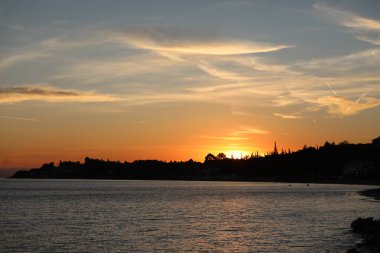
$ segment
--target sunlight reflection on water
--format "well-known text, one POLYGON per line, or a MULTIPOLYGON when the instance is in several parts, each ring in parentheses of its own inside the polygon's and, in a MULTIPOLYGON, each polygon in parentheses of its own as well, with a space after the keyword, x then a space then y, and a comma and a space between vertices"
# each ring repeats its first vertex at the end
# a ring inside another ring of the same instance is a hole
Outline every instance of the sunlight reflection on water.
POLYGON ((294 184, 290 187, 283 183, 190 182, 170 181, 101 181, 79 180, 0 180, 0 187, 0 252, 73 252, 84 251, 89 252, 177 251, 273 252, 342 252, 351 247, 360 239, 350 232, 350 222, 360 216, 365 217, 369 216, 380 217, 379 203, 362 197, 355 193, 359 190, 369 188, 368 186, 336 185, 316 185, 294 184))

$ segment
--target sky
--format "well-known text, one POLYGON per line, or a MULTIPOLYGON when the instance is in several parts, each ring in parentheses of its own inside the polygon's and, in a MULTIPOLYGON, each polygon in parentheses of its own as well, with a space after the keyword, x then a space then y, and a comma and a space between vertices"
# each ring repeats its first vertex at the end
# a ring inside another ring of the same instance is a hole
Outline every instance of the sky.
POLYGON ((108 1, 90 0, 40 1, 0 0, 0 168, 19 168, 38 167, 45 162, 64 160, 83 161, 85 156, 97 158, 126 161, 141 159, 182 160, 194 159, 201 162, 208 153, 223 153, 236 156, 259 152, 263 154, 273 149, 275 140, 279 149, 296 150, 308 146, 323 145, 325 141, 367 143, 380 135, 380 1, 373 0, 321 1, 294 0, 278 1, 238 0, 234 1, 212 0, 164 0, 108 1))

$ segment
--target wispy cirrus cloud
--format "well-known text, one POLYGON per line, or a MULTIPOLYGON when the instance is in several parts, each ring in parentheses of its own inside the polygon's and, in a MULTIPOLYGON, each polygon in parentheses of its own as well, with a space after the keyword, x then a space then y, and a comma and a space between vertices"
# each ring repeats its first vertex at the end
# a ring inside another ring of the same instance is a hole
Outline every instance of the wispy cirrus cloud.
POLYGON ((371 44, 376 46, 380 46, 380 35, 376 37, 377 36, 362 35, 358 35, 360 36, 356 36, 357 39, 362 41, 367 42, 371 44))
POLYGON ((232 80, 238 81, 242 81, 250 79, 252 77, 242 75, 241 73, 232 72, 232 71, 225 70, 211 66, 210 64, 206 62, 201 62, 203 63, 198 64, 198 67, 205 72, 210 75, 221 79, 232 80))
POLYGON ((86 92, 74 90, 64 90, 48 86, 35 85, 31 86, 19 86, 7 88, 0 88, 0 104, 9 103, 16 103, 26 101, 34 101, 57 102, 74 102, 78 103, 95 102, 107 102, 118 101, 121 99, 114 96, 108 95, 99 94, 92 92, 86 92))
POLYGON ((369 43, 373 45, 380 45, 379 37, 380 27, 380 20, 370 19, 345 10, 340 9, 324 4, 319 3, 315 3, 313 6, 315 10, 321 11, 326 14, 341 25, 349 29, 354 31, 360 35, 355 36, 357 39, 369 43))
POLYGON ((210 75, 219 79, 223 79, 231 81, 256 81, 263 78, 267 79, 278 76, 283 75, 297 75, 299 74, 289 68, 289 66, 270 63, 265 63, 263 59, 258 57, 254 57, 249 55, 236 55, 232 56, 227 56, 209 57, 206 59, 199 60, 193 59, 194 63, 197 64, 198 68, 210 75))
POLYGON ((202 136, 196 136, 200 138, 211 139, 221 140, 228 141, 240 141, 250 139, 247 137, 229 136, 206 136, 200 135, 202 136))
POLYGON ((115 33, 115 38, 121 42, 123 42, 137 48, 150 50, 158 52, 180 54, 211 55, 233 55, 259 53, 276 51, 286 48, 293 47, 290 45, 276 44, 270 43, 236 40, 220 39, 204 33, 196 33, 192 30, 173 28, 163 28, 152 27, 148 28, 143 28, 127 29, 122 32, 115 33))
POLYGON ((252 126, 240 126, 234 129, 228 129, 225 134, 216 136, 212 135, 209 136, 205 135, 198 136, 196 137, 202 138, 220 140, 228 142, 235 141, 242 141, 251 139, 253 135, 262 135, 269 134, 269 131, 263 129, 251 127, 252 126))
POLYGON ((358 73, 365 72, 370 72, 375 73, 375 67, 377 70, 380 65, 380 49, 375 48, 373 49, 365 50, 357 52, 352 53, 348 55, 331 57, 329 58, 312 59, 307 61, 300 61, 293 65, 293 69, 306 72, 312 73, 318 76, 331 76, 332 73, 335 76, 343 74, 345 76, 349 75, 348 71, 352 71, 355 70, 354 75, 358 77, 358 73))
POLYGON ((351 100, 344 97, 336 96, 325 96, 319 98, 314 102, 318 104, 323 107, 327 107, 330 114, 343 117, 343 116, 347 116, 356 114, 361 111, 380 106, 380 100, 375 98, 368 97, 368 98, 361 97, 360 99, 355 100, 351 100))
POLYGON ((273 113, 273 115, 284 119, 302 119, 303 117, 296 114, 289 114, 277 113, 273 113))
MULTIPOLYGON (((281 65, 262 55, 251 55, 258 52, 272 52, 291 46, 278 44, 249 42, 238 40, 219 39, 218 35, 191 30, 154 28, 128 29, 124 32, 97 31, 88 38, 77 36, 71 39, 70 35, 46 39, 36 44, 35 48, 29 48, 5 59, 2 66, 11 66, 19 62, 37 60, 51 55, 50 61, 56 56, 64 58, 65 52, 73 53, 91 45, 91 50, 98 49, 106 51, 117 44, 117 49, 131 54, 116 54, 80 59, 72 59, 59 66, 50 76, 44 79, 56 86, 65 87, 69 82, 72 87, 94 87, 101 90, 106 90, 122 95, 118 97, 67 89, 74 92, 65 96, 52 93, 48 95, 25 89, 9 93, 5 99, 2 89, 0 93, 0 103, 7 100, 22 101, 30 100, 39 101, 66 101, 79 102, 79 94, 87 98, 82 101, 113 101, 120 100, 127 105, 139 105, 183 101, 245 105, 276 108, 271 114, 286 119, 294 119, 302 116, 277 113, 278 107, 299 106, 311 106, 322 108, 318 98, 327 96, 325 82, 330 81, 341 94, 350 97, 361 94, 370 87, 374 87, 370 94, 376 97, 378 93, 375 87, 380 77, 377 73, 380 62, 378 56, 380 52, 377 48, 352 53, 348 55, 325 58, 317 58, 281 65), (31 52, 30 57, 24 57, 23 53, 31 52), (104 36, 96 42, 90 42, 100 36, 104 36)), ((331 115, 343 115, 337 110, 332 110, 327 106, 323 106, 331 115)), ((234 114, 251 115, 248 111, 233 110, 234 114)))
POLYGON ((99 60, 95 59, 83 62, 75 63, 69 66, 65 66, 61 75, 50 76, 50 80, 68 80, 83 84, 103 83, 104 82, 111 83, 116 81, 121 82, 138 77, 140 78, 140 82, 145 80, 146 76, 154 74, 157 75, 161 74, 162 76, 169 75, 164 71, 169 69, 173 70, 174 69, 179 70, 183 64, 176 63, 166 58, 152 54, 139 54, 139 55, 122 58, 115 58, 99 60))
POLYGON ((95 33, 90 34, 86 33, 86 36, 80 36, 73 38, 69 36, 51 37, 18 49, 19 50, 14 51, 2 56, 0 60, 0 70, 21 63, 36 61, 46 58, 54 58, 58 56, 63 52, 78 49, 85 47, 103 45, 107 43, 113 43, 113 41, 105 37, 95 33))
POLYGON ((84 38, 78 39, 66 39, 57 37, 53 37, 42 41, 37 45, 40 47, 45 51, 48 50, 62 50, 78 48, 105 43, 105 40, 97 37, 82 39, 84 38))
POLYGON ((30 118, 18 117, 10 116, 6 116, 0 115, 0 118, 12 120, 27 121, 31 121, 36 122, 40 121, 38 119, 30 118))
POLYGON ((0 70, 11 66, 18 63, 23 62, 33 61, 34 60, 48 56, 48 54, 47 53, 40 50, 24 50, 26 51, 22 51, 15 53, 9 55, 4 57, 0 61, 0 70))
POLYGON ((254 128, 247 126, 241 126, 241 127, 237 129, 230 132, 230 135, 233 136, 251 135, 252 134, 268 134, 270 133, 266 130, 255 128, 254 128))
POLYGON ((320 3, 316 3, 312 6, 317 10, 322 11, 337 21, 337 22, 346 27, 359 30, 370 31, 376 31, 380 32, 380 21, 368 18, 363 17, 348 11, 338 9, 334 7, 329 6, 325 4, 320 3))

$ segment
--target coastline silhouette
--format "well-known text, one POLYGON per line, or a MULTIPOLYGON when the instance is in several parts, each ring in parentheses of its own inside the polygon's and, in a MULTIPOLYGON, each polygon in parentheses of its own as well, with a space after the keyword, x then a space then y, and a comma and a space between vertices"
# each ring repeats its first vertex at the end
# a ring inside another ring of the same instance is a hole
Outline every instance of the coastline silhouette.
POLYGON ((89 179, 114 179, 179 180, 264 181, 308 182, 323 182, 360 183, 375 184, 380 182, 380 136, 370 143, 364 144, 351 144, 345 141, 338 144, 327 142, 322 146, 316 147, 309 147, 305 145, 302 149, 293 152, 283 150, 279 153, 276 142, 273 151, 263 156, 252 154, 239 159, 229 158, 223 153, 215 155, 210 153, 206 155, 203 163, 191 160, 185 161, 138 160, 131 162, 125 162, 95 159, 86 157, 84 163, 69 161, 61 161, 57 166, 52 162, 43 164, 40 168, 32 169, 28 171, 17 171, 11 178, 56 178, 89 179))

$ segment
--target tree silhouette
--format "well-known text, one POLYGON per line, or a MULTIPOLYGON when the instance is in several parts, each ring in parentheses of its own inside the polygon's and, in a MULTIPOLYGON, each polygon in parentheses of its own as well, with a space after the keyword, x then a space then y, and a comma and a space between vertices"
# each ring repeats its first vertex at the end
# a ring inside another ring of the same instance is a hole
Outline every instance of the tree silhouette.
POLYGON ((273 155, 278 155, 278 151, 276 141, 274 144, 274 148, 273 155))
POLYGON ((223 153, 219 153, 216 158, 219 160, 223 160, 227 158, 227 156, 223 153))
POLYGON ((206 155, 205 160, 206 161, 210 161, 217 160, 217 158, 212 154, 210 153, 206 155))

